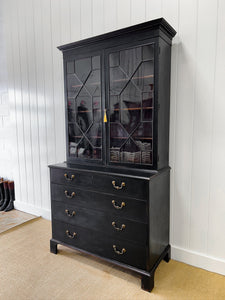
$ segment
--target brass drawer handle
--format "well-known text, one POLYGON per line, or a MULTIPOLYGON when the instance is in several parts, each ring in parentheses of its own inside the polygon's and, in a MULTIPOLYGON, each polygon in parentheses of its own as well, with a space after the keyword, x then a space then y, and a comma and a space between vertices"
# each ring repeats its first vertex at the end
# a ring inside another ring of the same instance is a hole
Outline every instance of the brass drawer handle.
POLYGON ((65 211, 65 213, 70 217, 71 217, 75 216, 76 212, 74 210, 71 214, 67 208, 65 211))
POLYGON ((75 196, 75 192, 72 192, 71 195, 69 195, 67 190, 65 190, 64 193, 66 197, 70 199, 74 197, 75 196))
POLYGON ((112 225, 117 231, 123 231, 121 230, 125 229, 126 225, 124 224, 122 224, 120 228, 116 226, 116 224, 113 220, 112 225))
POLYGON ((125 202, 122 202, 120 206, 116 205, 116 204, 115 200, 112 200, 112 205, 113 203, 114 208, 119 209, 123 209, 121 208, 125 207, 125 202))
POLYGON ((117 249, 116 245, 113 245, 114 252, 119 255, 123 255, 126 251, 125 247, 124 249, 123 247, 121 251, 117 250, 117 249))
POLYGON ((112 184, 115 189, 119 190, 123 188, 124 186, 125 188, 125 182, 122 182, 120 186, 116 186, 115 183, 115 181, 112 181, 112 184))
POLYGON ((67 173, 65 173, 64 176, 67 181, 72 181, 75 177, 75 175, 71 175, 71 177, 69 178, 67 173))
POLYGON ((66 230, 66 235, 70 238, 72 239, 78 234, 74 232, 73 233, 72 235, 69 231, 70 230, 66 230))

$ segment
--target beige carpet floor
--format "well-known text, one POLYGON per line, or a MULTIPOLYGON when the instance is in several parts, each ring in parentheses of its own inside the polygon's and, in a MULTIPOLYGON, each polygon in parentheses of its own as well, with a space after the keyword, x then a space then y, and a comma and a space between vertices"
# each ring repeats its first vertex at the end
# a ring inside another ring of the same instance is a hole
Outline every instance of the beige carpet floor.
POLYGON ((0 211, 0 233, 5 231, 9 229, 19 225, 33 219, 38 217, 31 214, 28 214, 18 210, 12 209, 14 210, 12 210, 8 212, 0 211))
POLYGON ((156 272, 155 277, 155 288, 151 294, 140 289, 140 279, 131 272, 125 271, 108 263, 95 259, 62 246, 59 246, 59 253, 56 255, 49 253, 49 240, 51 236, 51 227, 50 222, 39 218, 26 223, 0 234, 0 300, 29 300, 36 299, 47 300, 56 299, 65 300, 69 299, 94 300, 127 300, 168 299, 225 300, 225 277, 214 273, 212 273, 181 263, 172 260, 168 264, 162 261, 156 272))

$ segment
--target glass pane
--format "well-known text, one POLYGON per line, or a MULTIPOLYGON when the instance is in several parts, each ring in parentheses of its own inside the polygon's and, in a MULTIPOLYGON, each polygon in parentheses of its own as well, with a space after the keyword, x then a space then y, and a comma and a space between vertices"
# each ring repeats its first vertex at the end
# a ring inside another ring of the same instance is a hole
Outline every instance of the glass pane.
POLYGON ((122 162, 137 163, 141 163, 141 152, 138 146, 130 139, 124 144, 125 145, 121 148, 120 157, 120 158, 122 162))
POLYGON ((143 60, 150 60, 154 59, 154 45, 152 44, 148 45, 142 47, 143 55, 143 60))
POLYGON ((146 61, 148 62, 144 62, 139 66, 132 79, 132 82, 143 92, 149 92, 151 88, 149 84, 153 84, 154 77, 153 73, 154 67, 154 65, 152 61, 146 61))
POLYGON ((122 91, 128 81, 128 79, 126 75, 119 67, 115 67, 110 69, 110 94, 113 95, 119 95, 122 91))
POLYGON ((110 110, 110 161, 117 162, 139 164, 152 164, 153 126, 154 92, 154 44, 114 52, 109 55, 110 83, 110 94, 109 98, 110 110))
POLYGON ((115 53, 111 53, 109 56, 109 63, 110 67, 120 66, 119 65, 119 52, 113 52, 115 53))
POLYGON ((71 99, 68 99, 67 104, 68 118, 68 122, 75 122, 75 101, 71 99))
POLYGON ((90 75, 87 80, 85 86, 86 87, 88 91, 91 95, 100 96, 101 93, 100 88, 100 70, 94 70, 90 75))
POLYGON ((70 155, 75 156, 76 156, 77 146, 83 136, 81 131, 80 130, 77 125, 72 123, 71 125, 69 122, 68 126, 68 130, 69 138, 68 136, 69 142, 69 151, 70 155))
POLYGON ((132 136, 134 139, 151 140, 152 138, 152 122, 143 122, 139 123, 139 124, 137 128, 132 135, 132 136))
POLYGON ((77 156, 80 158, 92 158, 93 156, 93 148, 87 139, 84 137, 78 145, 77 150, 77 156))
POLYGON ((88 159, 101 159, 102 155, 102 117, 101 94, 100 62, 100 55, 87 58, 67 62, 67 86, 68 100, 67 104, 68 122, 68 131, 69 155, 74 157, 88 159))
POLYGON ((96 123, 92 125, 87 134, 87 136, 89 140, 94 147, 101 147, 102 140, 101 142, 102 136, 102 127, 101 123, 96 123))
POLYGON ((91 71, 92 67, 92 65, 91 58, 84 58, 86 59, 76 60, 75 63, 75 72, 80 81, 82 81, 84 83, 91 71))
POLYGON ((110 122, 119 122, 120 114, 120 108, 119 97, 115 96, 111 96, 110 99, 110 122))
POLYGON ((101 111, 101 97, 93 97, 93 113, 94 123, 97 123, 101 122, 102 118, 101 111))
POLYGON ((71 74, 67 75, 67 90, 68 98, 75 98, 77 95, 79 91, 82 87, 82 83, 81 82, 76 75, 77 74, 71 74))
POLYGON ((110 128, 110 148, 115 147, 119 147, 124 143, 128 136, 129 136, 127 132, 120 124, 116 123, 111 123, 110 128))
POLYGON ((133 74, 136 69, 141 62, 142 60, 142 51, 141 47, 139 47, 137 48, 129 49, 121 51, 120 52, 120 66, 124 72, 129 77, 133 74))
POLYGON ((70 73, 74 73, 74 61, 68 61, 67 64, 67 73, 69 74, 70 73))
POLYGON ((100 56, 94 56, 96 57, 92 57, 92 70, 99 69, 100 69, 100 56))
POLYGON ((76 111, 77 115, 76 117, 76 121, 81 130, 85 133, 93 122, 92 107, 92 98, 86 90, 84 87, 81 92, 77 98, 76 99, 76 111))

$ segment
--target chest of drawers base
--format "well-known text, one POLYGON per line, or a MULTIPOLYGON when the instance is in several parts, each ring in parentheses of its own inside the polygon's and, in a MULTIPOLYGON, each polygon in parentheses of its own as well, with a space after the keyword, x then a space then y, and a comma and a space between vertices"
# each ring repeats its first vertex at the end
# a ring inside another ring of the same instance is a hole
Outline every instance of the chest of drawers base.
POLYGON ((57 245, 60 244, 102 259, 106 261, 141 274, 142 280, 142 288, 147 291, 151 291, 154 286, 154 273, 161 260, 170 261, 169 230, 169 167, 160 172, 138 174, 137 176, 116 170, 104 174, 104 169, 100 172, 81 169, 77 166, 70 168, 65 164, 51 166, 51 195, 52 217, 52 238, 50 242, 50 251, 57 255, 57 245))

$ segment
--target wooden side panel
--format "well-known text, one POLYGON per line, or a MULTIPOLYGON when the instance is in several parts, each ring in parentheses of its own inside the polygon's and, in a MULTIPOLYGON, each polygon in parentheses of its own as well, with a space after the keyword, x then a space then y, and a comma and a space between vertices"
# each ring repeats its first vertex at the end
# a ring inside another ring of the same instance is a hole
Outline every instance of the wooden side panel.
POLYGON ((167 44, 163 39, 159 39, 159 46, 156 50, 158 58, 158 86, 156 87, 158 96, 158 104, 155 100, 155 105, 157 105, 156 109, 158 113, 158 118, 157 122, 158 128, 158 138, 157 142, 158 152, 158 159, 157 170, 168 166, 169 158, 169 120, 170 98, 170 77, 171 55, 171 46, 167 44))
POLYGON ((169 203, 169 197, 170 177, 169 170, 166 170, 151 179, 149 184, 150 188, 149 209, 149 246, 150 264, 150 268, 153 266, 159 257, 168 245, 169 243, 169 212, 170 208, 169 203))

